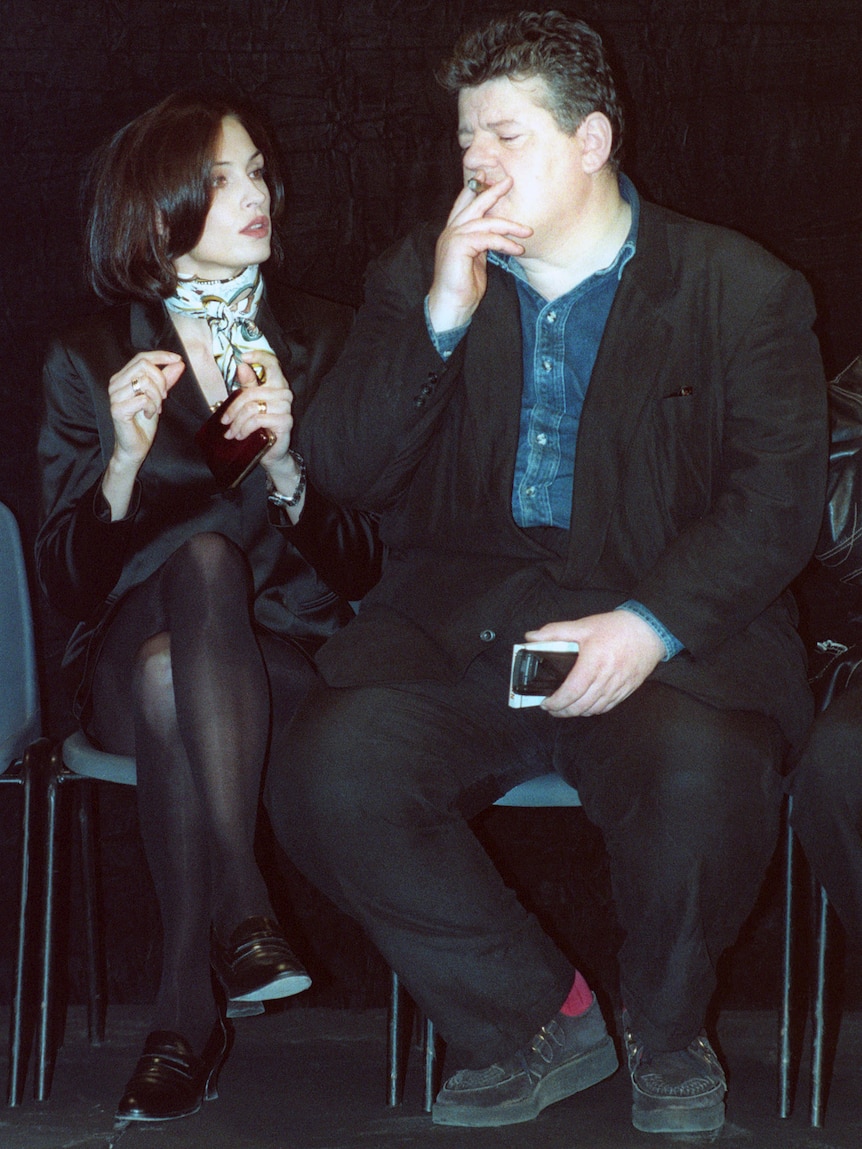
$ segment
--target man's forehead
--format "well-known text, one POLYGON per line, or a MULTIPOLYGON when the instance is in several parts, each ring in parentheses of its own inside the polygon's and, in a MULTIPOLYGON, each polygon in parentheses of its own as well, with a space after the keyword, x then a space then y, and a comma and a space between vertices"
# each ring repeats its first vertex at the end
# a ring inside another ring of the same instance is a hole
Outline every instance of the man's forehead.
POLYGON ((459 126, 463 128, 478 119, 486 126, 498 126, 516 122, 534 113, 536 109, 546 110, 547 98, 547 86, 540 77, 513 78, 507 77, 498 77, 475 86, 462 89, 458 96, 459 126))

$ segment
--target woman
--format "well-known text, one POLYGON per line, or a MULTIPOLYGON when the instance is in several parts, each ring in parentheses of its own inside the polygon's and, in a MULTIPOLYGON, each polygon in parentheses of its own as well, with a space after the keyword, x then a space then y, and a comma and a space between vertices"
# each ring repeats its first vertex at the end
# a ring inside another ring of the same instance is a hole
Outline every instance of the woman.
POLYGON ((96 162, 87 235, 90 279, 98 294, 116 305, 54 340, 45 368, 47 411, 40 442, 45 518, 37 540, 38 573, 50 602, 78 622, 64 661, 77 678, 76 713, 89 736, 105 750, 136 756, 140 825, 164 926, 163 965, 152 1030, 116 1113, 119 1119, 142 1121, 186 1117, 215 1095, 217 1077, 231 1033, 213 991, 212 966, 231 1012, 261 1012, 260 1001, 294 994, 311 983, 276 922, 252 852, 262 772, 268 753, 284 753, 286 724, 315 677, 312 653, 353 614, 349 604, 376 581, 381 559, 372 520, 340 512, 305 484, 304 462, 290 446, 294 417, 337 354, 351 318, 347 309, 291 291, 265 290, 259 269, 276 247, 272 229, 282 209, 283 192, 265 132, 249 111, 203 96, 177 93, 120 130, 96 162), (194 437, 215 406, 236 391, 233 403, 217 418, 229 448, 265 430, 271 442, 259 464, 236 487, 219 487, 194 437))

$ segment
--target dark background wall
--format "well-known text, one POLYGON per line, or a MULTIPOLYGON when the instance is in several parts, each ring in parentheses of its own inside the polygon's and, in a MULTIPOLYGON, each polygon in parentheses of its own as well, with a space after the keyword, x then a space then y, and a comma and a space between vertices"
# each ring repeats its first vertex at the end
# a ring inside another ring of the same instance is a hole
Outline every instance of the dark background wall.
MULTIPOLYGON (((0 497, 15 509, 29 547, 39 514, 34 449, 40 414, 39 367, 48 330, 94 306, 81 281, 79 188, 88 156, 103 138, 173 89, 202 82, 230 82, 254 97, 273 123, 291 180, 284 275, 292 284, 357 303, 364 264, 412 222, 446 208, 459 182, 452 109, 433 81, 432 72, 461 29, 514 6, 493 0, 5 0, 0 15, 0 251, 0 409, 3 413, 0 497)), ((646 195, 690 214, 734 227, 752 236, 807 274, 816 295, 826 369, 832 374, 862 349, 862 111, 858 83, 862 58, 862 10, 858 0, 560 0, 558 6, 581 15, 603 31, 626 82, 630 132, 625 168, 646 195)), ((483 824, 502 865, 514 869, 568 947, 613 990, 613 941, 601 847, 577 813, 534 815, 494 811, 483 824)), ((136 832, 133 794, 103 791, 101 813, 114 999, 146 998, 153 990, 159 931, 136 832)), ((354 1002, 376 998, 381 968, 351 926, 327 908, 277 856, 264 831, 261 850, 275 889, 318 979, 319 1000, 354 1002)), ((756 911, 726 966, 724 1000, 760 1003, 774 994, 778 901, 772 874, 756 911)), ((54 734, 68 727, 67 703, 56 677, 67 625, 37 600, 47 721, 54 734)), ((7 859, 14 845, 10 800, 0 814, 0 848, 7 859)), ((0 877, 0 921, 13 920, 8 866, 0 877)), ((11 945, 0 941, 0 993, 4 992, 11 945)))

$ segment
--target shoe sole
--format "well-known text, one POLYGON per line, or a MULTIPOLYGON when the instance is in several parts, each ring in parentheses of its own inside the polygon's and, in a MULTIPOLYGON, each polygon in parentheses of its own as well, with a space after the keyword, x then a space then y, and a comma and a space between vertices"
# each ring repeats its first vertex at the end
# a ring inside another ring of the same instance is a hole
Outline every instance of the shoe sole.
POLYGON ((228 999, 226 1005, 225 1012, 225 1016, 230 1019, 257 1016, 265 1012, 265 1008, 263 1002, 255 1001, 241 1001, 234 999, 228 999))
POLYGON ((546 1075, 528 1096, 510 1103, 486 1107, 445 1104, 435 1104, 432 1109, 432 1120, 434 1124, 468 1127, 496 1127, 531 1121, 545 1108, 591 1086, 612 1075, 618 1067, 618 1058, 611 1038, 607 1037, 598 1046, 568 1061, 546 1075))
POLYGON ((292 996, 308 989, 311 985, 311 978, 306 974, 301 975, 289 974, 278 978, 256 989, 243 994, 231 997, 229 1001, 246 1002, 258 1002, 292 996))
MULTIPOLYGON (((682 1104, 662 1106, 658 1108, 643 1108, 635 1102, 632 1107, 632 1123, 635 1129, 649 1133, 683 1133, 716 1132, 722 1128, 725 1120, 724 1099, 700 1108, 696 1108, 682 1104)), ((657 1103, 655 1099, 650 1099, 653 1105, 657 1103)))
POLYGON ((154 1116, 139 1114, 124 1114, 116 1113, 114 1118, 116 1125, 125 1127, 127 1124, 162 1123, 169 1121, 182 1120, 188 1117, 193 1116, 200 1112, 201 1104, 196 1108, 180 1113, 176 1113, 165 1116, 154 1116))
POLYGON ((118 1126, 134 1123, 153 1123, 180 1120, 193 1116, 200 1112, 204 1101, 216 1100, 218 1096, 217 1090, 211 1089, 205 1092, 197 1106, 184 1111, 163 1116, 154 1116, 137 1111, 126 1113, 116 1112, 114 1119, 118 1126))

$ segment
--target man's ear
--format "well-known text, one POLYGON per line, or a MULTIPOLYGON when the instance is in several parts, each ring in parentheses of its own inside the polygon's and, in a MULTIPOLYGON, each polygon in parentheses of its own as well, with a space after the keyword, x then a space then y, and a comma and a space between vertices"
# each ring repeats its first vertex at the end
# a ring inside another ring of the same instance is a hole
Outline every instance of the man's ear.
POLYGON ((586 174, 594 174, 601 170, 607 162, 613 146, 613 131, 610 121, 602 112, 594 111, 586 116, 577 129, 577 134, 582 144, 582 164, 586 174))

